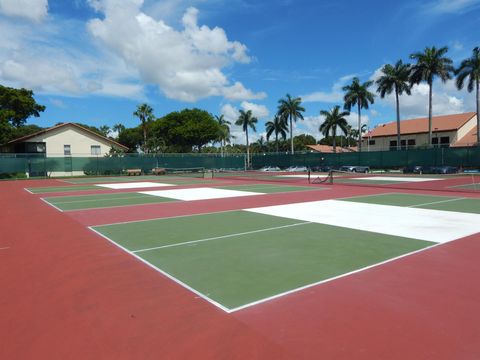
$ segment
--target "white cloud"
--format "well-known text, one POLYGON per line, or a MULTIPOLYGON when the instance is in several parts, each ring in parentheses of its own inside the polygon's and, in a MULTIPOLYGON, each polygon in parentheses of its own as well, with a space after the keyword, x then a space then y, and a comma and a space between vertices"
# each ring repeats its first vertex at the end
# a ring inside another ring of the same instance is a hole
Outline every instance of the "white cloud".
POLYGON ((254 93, 238 82, 232 85, 221 69, 233 63, 246 63, 250 62, 246 46, 236 41, 230 41, 223 29, 217 27, 211 28, 205 25, 198 25, 198 10, 192 7, 187 9, 182 19, 183 29, 177 30, 169 26, 162 20, 156 20, 141 11, 142 0, 96 0, 90 3, 105 15, 105 19, 95 19, 89 22, 88 27, 92 35, 113 52, 119 56, 129 65, 137 69, 144 82, 158 85, 168 98, 191 102, 211 96, 221 96, 233 100, 251 100, 265 97, 264 93, 254 93))
POLYGON ((336 103, 343 103, 343 98, 344 94, 342 90, 343 86, 345 86, 355 75, 351 74, 342 77, 335 82, 329 92, 319 91, 304 95, 301 96, 303 102, 315 102, 336 103))
POLYGON ((48 13, 48 0, 0 0, 0 13, 9 16, 21 17, 38 22, 45 18, 48 13))
POLYGON ((245 101, 241 102, 241 107, 246 111, 251 110, 253 116, 258 118, 259 119, 265 118, 269 116, 269 111, 266 106, 249 102, 245 101))
POLYGON ((430 12, 443 14, 458 13, 462 13, 467 12, 479 6, 480 2, 479 0, 436 0, 429 3, 425 4, 425 10, 430 12))

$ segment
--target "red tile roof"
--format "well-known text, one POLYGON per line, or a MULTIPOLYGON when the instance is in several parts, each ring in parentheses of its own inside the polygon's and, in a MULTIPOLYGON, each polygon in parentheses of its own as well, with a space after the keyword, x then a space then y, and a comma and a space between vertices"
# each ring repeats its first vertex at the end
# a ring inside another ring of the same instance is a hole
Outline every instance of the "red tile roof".
POLYGON ((455 143, 450 146, 454 147, 457 147, 472 146, 476 145, 477 141, 477 126, 473 128, 464 136, 455 143))
MULTIPOLYGON (((432 119, 432 131, 436 132, 457 130, 473 117, 475 116, 475 112, 469 112, 467 113, 438 116, 434 116, 432 119)), ((428 117, 420 118, 401 121, 401 134, 405 134, 428 133, 428 117)), ((396 121, 394 121, 389 123, 377 126, 370 133, 370 137, 375 137, 392 136, 397 134, 396 121)), ((367 138, 367 134, 362 137, 367 138)))
MULTIPOLYGON (((306 145, 310 148, 315 151, 323 153, 333 153, 333 146, 325 145, 306 145)), ((357 147, 353 147, 343 148, 339 146, 336 147, 336 152, 338 153, 351 152, 357 152, 357 147)))

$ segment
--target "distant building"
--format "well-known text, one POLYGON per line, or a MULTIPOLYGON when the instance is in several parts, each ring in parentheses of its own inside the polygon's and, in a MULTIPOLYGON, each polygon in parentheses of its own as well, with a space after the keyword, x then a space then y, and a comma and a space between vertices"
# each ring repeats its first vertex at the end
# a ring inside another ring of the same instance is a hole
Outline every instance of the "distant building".
MULTIPOLYGON (((475 112, 470 112, 466 113, 432 117, 432 145, 441 147, 472 146, 476 145, 476 134, 478 130, 476 126, 477 117, 475 112)), ((394 121, 389 123, 377 126, 367 134, 363 135, 362 142, 362 151, 374 151, 397 150, 397 123, 394 121)), ((404 149, 424 146, 428 146, 428 118, 416 118, 418 119, 402 120, 400 125, 401 133, 401 148, 404 149)))
MULTIPOLYGON (((307 147, 316 152, 323 153, 333 153, 333 146, 327 145, 307 145, 307 147)), ((357 147, 344 147, 336 146, 336 152, 339 153, 343 153, 347 152, 349 153, 358 151, 357 147)))
POLYGON ((62 157, 66 156, 73 157, 88 157, 103 156, 109 153, 111 147, 125 151, 129 149, 117 142, 74 123, 63 123, 23 137, 15 139, 9 142, 2 147, 2 152, 19 153, 46 154, 47 157, 62 157))

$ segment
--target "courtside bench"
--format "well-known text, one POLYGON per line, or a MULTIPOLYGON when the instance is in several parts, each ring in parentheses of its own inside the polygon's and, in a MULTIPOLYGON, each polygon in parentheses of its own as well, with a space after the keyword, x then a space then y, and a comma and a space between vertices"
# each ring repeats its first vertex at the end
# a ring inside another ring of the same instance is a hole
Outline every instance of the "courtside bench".
POLYGON ((138 176, 136 175, 140 176, 142 172, 142 170, 140 169, 128 169, 125 171, 128 176, 138 176))

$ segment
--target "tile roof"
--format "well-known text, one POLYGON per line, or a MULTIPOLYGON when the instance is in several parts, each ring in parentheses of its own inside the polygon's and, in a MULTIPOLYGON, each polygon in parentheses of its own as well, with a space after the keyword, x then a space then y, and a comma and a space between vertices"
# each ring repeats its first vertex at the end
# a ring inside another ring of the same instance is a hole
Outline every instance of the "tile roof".
POLYGON ((472 146, 476 145, 477 141, 477 126, 473 128, 464 136, 455 143, 450 146, 454 147, 459 147, 472 146))
POLYGON ((117 146, 124 149, 128 149, 129 148, 113 140, 101 135, 75 123, 67 122, 68 123, 63 123, 53 126, 49 128, 43 129, 37 132, 9 141, 6 145, 11 144, 19 143, 37 136, 51 131, 56 129, 68 126, 72 126, 104 140, 117 146))
MULTIPOLYGON (((457 130, 473 117, 475 116, 475 112, 469 112, 467 113, 457 114, 437 116, 432 117, 432 131, 446 131, 457 130)), ((428 117, 421 118, 406 120, 401 120, 401 134, 409 134, 424 133, 428 132, 428 117)), ((394 121, 389 123, 378 126, 371 130, 370 137, 392 136, 397 134, 396 121, 394 121)), ((362 137, 366 138, 367 134, 362 137)))
MULTIPOLYGON (((310 148, 315 151, 323 153, 333 153, 333 146, 325 145, 306 145, 310 148)), ((353 152, 357 152, 357 147, 353 147, 343 148, 339 146, 336 147, 336 152, 338 153, 353 152)))

